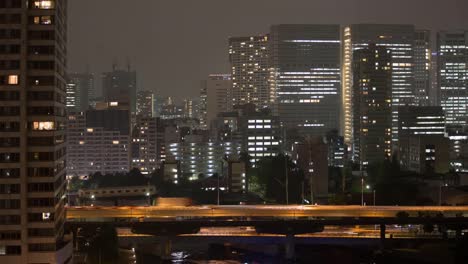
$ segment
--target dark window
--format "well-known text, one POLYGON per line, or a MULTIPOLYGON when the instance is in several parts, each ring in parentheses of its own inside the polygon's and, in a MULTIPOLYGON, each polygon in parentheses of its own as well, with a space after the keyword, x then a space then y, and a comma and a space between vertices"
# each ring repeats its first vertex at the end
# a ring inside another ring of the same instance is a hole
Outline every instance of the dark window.
POLYGON ((41 167, 37 168, 30 168, 32 167, 28 168, 28 177, 55 177, 54 168, 41 167))
POLYGON ((0 209, 20 209, 20 200, 18 199, 0 199, 0 209))
POLYGON ((54 184, 52 183, 31 183, 29 184, 28 185, 28 192, 53 192, 54 190, 54 184))
POLYGON ((20 193, 20 185, 18 184, 0 184, 0 194, 16 194, 20 193))
POLYGON ((0 215, 0 224, 3 225, 17 225, 21 224, 21 217, 18 215, 0 215))
POLYGON ((50 243, 46 244, 29 244, 28 247, 29 251, 34 252, 42 252, 55 251, 55 243, 50 243))
POLYGON ((54 198, 29 198, 28 201, 28 206, 33 207, 51 207, 55 205, 54 200, 54 198))
POLYGON ((0 231, 0 240, 20 240, 21 238, 21 233, 20 231, 12 230, 10 231, 0 231))

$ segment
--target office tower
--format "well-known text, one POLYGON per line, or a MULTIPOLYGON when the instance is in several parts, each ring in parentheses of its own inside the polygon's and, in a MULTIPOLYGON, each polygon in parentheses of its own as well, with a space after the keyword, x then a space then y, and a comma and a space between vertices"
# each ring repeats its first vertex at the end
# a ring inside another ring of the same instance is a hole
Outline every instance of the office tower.
POLYGON ((240 128, 242 139, 243 150, 250 156, 252 167, 255 167, 259 160, 265 157, 271 157, 276 156, 282 152, 282 133, 279 118, 267 113, 255 112, 257 113, 250 113, 240 117, 240 128))
POLYGON ((446 134, 450 141, 449 147, 450 166, 453 170, 457 172, 461 172, 465 173, 468 172, 468 131, 461 129, 449 129, 446 134))
POLYGON ((350 145, 354 138, 350 120, 356 119, 352 115, 353 104, 349 105, 350 98, 354 97, 352 86, 353 82, 351 78, 354 70, 350 61, 356 61, 353 57, 353 52, 357 50, 365 48, 372 44, 383 47, 391 51, 392 57, 391 63, 392 79, 392 140, 395 144, 398 140, 398 107, 406 105, 415 105, 414 78, 414 67, 415 62, 414 58, 415 34, 415 29, 413 25, 356 24, 344 27, 343 63, 343 74, 344 78, 342 90, 343 94, 344 114, 344 129, 345 143, 350 145))
POLYGON ((203 114, 207 116, 202 118, 202 127, 206 128, 210 127, 212 121, 216 118, 217 114, 222 112, 226 112, 232 109, 231 96, 230 92, 232 88, 232 84, 231 75, 227 74, 210 74, 207 80, 202 81, 201 94, 201 100, 204 108, 202 108, 203 114))
POLYGON ((185 98, 183 104, 184 102, 184 117, 189 118, 197 118, 199 113, 199 101, 193 98, 185 98))
POLYGON ((328 147, 328 166, 330 167, 343 168, 347 159, 347 147, 344 142, 344 137, 339 135, 339 130, 333 130, 328 132, 324 139, 324 140, 328 147))
POLYGON ((440 106, 440 89, 438 83, 438 53, 436 52, 432 52, 431 57, 431 75, 430 79, 431 83, 431 87, 429 95, 430 103, 431 106, 440 106))
POLYGON ((64 235, 63 224, 65 220, 64 203, 65 183, 65 131, 66 55, 67 1, 61 0, 50 1, 40 0, 22 1, 16 0, 0 1, 0 16, 4 22, 0 24, 0 50, 2 54, 0 61, 0 145, 0 196, 2 194, 0 218, 0 258, 3 263, 65 263, 71 260, 72 244, 64 235))
POLYGON ((87 110, 90 104, 90 99, 94 97, 94 75, 89 73, 72 73, 68 75, 67 90, 67 109, 72 112, 79 112, 87 110))
POLYGON ((140 116, 149 117, 153 117, 154 115, 154 93, 151 91, 138 91, 137 93, 136 106, 136 114, 140 116))
POLYGON ((201 87, 200 92, 199 109, 199 116, 198 116, 200 124, 200 128, 205 130, 209 128, 209 127, 207 119, 207 88, 204 82, 203 81, 201 87))
POLYGON ((132 147, 131 145, 132 153, 132 167, 139 169, 141 173, 145 175, 149 174, 153 172, 157 169, 158 161, 158 146, 157 141, 158 137, 157 132, 158 134, 157 118, 153 117, 137 116, 136 120, 136 124, 132 132, 132 147))
POLYGON ((302 134, 324 136, 327 131, 339 128, 341 70, 340 65, 341 42, 340 37, 340 27, 336 25, 272 25, 269 42, 269 64, 271 68, 270 77, 270 90, 275 101, 276 113, 280 116, 282 124, 289 128, 295 128, 302 134))
POLYGON ((445 116, 442 107, 434 106, 400 106, 399 109, 399 135, 403 136, 416 135, 445 135, 445 116))
POLYGON ((415 99, 414 104, 421 106, 426 106, 430 105, 430 101, 431 77, 431 66, 432 68, 431 59, 432 51, 431 42, 431 32, 428 30, 416 30, 415 34, 414 55, 414 93, 415 99))
POLYGON ((131 112, 135 114, 136 108, 136 72, 129 69, 125 70, 118 70, 115 65, 112 72, 103 73, 102 77, 103 85, 102 87, 103 91, 103 98, 105 102, 129 102, 131 112))
POLYGON ((401 106, 399 109, 399 124, 398 159, 402 169, 413 171, 420 173, 444 173, 448 172, 449 162, 449 139, 445 137, 445 117, 441 107, 433 106, 401 106))
POLYGON ((232 80, 232 105, 240 104, 253 103, 259 108, 263 108, 269 106, 269 101, 270 93, 268 81, 269 74, 268 59, 268 36, 234 37, 229 38, 229 59, 231 68, 232 80))
POLYGON ((120 104, 115 101, 110 103, 101 103, 97 104, 96 109, 91 109, 85 112, 81 112, 74 114, 68 116, 67 135, 67 174, 70 178, 75 176, 82 177, 87 176, 97 172, 104 174, 125 173, 129 171, 130 165, 130 119, 129 106, 126 104, 120 104))
POLYGON ((391 51, 383 47, 372 44, 365 48, 354 51, 353 58, 353 129, 354 133, 353 152, 353 158, 355 162, 359 163, 362 168, 373 162, 378 162, 390 157, 391 153, 391 128, 392 120, 391 113, 392 77, 391 64, 392 58, 391 51))
POLYGON ((468 123, 468 114, 467 110, 468 104, 468 31, 442 31, 437 34, 438 64, 438 82, 440 89, 440 102, 442 107, 445 112, 447 126, 466 126, 468 123))

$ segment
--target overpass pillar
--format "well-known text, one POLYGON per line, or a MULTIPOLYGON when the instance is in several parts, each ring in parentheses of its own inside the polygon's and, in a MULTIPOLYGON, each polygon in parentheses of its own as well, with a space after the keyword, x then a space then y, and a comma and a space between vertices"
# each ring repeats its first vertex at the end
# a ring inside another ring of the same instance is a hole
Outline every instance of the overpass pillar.
POLYGON ((380 246, 381 250, 384 250, 385 246, 385 238, 386 228, 385 224, 380 224, 380 246))
POLYGON ((288 260, 293 260, 295 257, 295 238, 293 233, 288 233, 287 235, 286 233, 285 246, 285 258, 288 260))
POLYGON ((172 247, 172 242, 171 237, 167 236, 163 236, 160 242, 160 255, 161 259, 166 260, 167 260, 171 259, 172 247))

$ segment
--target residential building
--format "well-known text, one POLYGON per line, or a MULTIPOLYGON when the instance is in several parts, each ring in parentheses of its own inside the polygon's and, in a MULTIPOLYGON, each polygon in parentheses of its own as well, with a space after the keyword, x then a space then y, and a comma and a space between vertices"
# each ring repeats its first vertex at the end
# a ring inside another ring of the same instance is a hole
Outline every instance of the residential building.
POLYGON ((201 110, 205 116, 201 118, 202 127, 209 128, 211 123, 216 117, 219 113, 228 111, 232 109, 231 96, 232 82, 230 74, 210 74, 207 80, 202 81, 201 96, 202 106, 201 110))
POLYGON ((275 114, 279 115, 284 127, 297 129, 303 135, 309 135, 324 136, 327 131, 339 128, 340 105, 341 97, 340 91, 341 83, 341 50, 340 25, 272 25, 270 32, 269 44, 270 86, 270 98, 274 99, 275 114))
POLYGON ((151 91, 145 90, 147 91, 139 91, 137 92, 136 105, 136 113, 138 116, 147 117, 155 117, 154 110, 154 93, 151 91))
POLYGON ((391 107, 392 85, 392 75, 391 64, 392 58, 391 51, 382 46, 370 45, 366 48, 356 50, 353 55, 354 62, 353 65, 353 127, 354 134, 353 149, 353 158, 355 162, 359 163, 362 168, 373 162, 378 162, 390 157, 392 153, 391 146, 392 112, 391 107))
POLYGON ((65 211, 65 138, 66 108, 67 0, 31 0, 27 1, 13 0, 2 0, 0 4, 0 50, 2 54, 0 58, 0 193, 1 197, 0 208, 0 258, 3 263, 71 263, 73 244, 69 235, 64 233, 65 211))
POLYGON ((72 177, 84 177, 99 172, 103 174, 124 173, 128 172, 130 168, 130 115, 128 105, 122 105, 116 102, 98 104, 96 109, 91 109, 87 111, 74 114, 68 116, 67 135, 67 176, 72 177))
POLYGON ((150 174, 155 171, 158 167, 158 153, 159 155, 158 146, 158 129, 158 119, 154 117, 149 117, 137 116, 136 120, 136 124, 132 132, 132 144, 131 146, 132 152, 131 156, 132 160, 132 167, 139 169, 142 174, 146 175, 150 174))
POLYGON ((253 103, 259 108, 263 108, 270 105, 270 91, 268 81, 269 76, 268 53, 268 35, 262 35, 260 36, 236 37, 229 38, 229 60, 231 68, 232 84, 232 105, 240 105, 249 103, 253 103))

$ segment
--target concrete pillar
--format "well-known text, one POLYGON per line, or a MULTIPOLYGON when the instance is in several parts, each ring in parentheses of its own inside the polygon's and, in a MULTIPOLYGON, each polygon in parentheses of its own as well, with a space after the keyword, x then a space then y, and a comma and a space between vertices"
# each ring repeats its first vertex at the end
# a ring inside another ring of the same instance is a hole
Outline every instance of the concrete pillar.
POLYGON ((172 247, 172 241, 170 237, 167 236, 163 236, 160 242, 160 255, 161 259, 166 260, 167 260, 171 259, 172 247))
POLYGON ((385 234, 386 228, 385 224, 380 224, 380 246, 381 250, 384 250, 385 248, 385 234))
POLYGON ((285 257, 287 260, 291 260, 295 259, 295 239, 294 234, 290 233, 289 232, 286 236, 285 247, 285 257))

